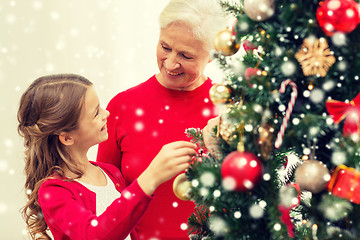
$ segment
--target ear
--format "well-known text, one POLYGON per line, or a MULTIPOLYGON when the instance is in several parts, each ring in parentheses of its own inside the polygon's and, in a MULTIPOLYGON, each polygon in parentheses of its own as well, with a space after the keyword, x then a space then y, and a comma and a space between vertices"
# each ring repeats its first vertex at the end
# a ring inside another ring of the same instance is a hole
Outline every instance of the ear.
POLYGON ((69 146, 74 144, 74 140, 70 135, 69 133, 65 132, 61 132, 59 136, 59 139, 62 144, 66 146, 69 146))

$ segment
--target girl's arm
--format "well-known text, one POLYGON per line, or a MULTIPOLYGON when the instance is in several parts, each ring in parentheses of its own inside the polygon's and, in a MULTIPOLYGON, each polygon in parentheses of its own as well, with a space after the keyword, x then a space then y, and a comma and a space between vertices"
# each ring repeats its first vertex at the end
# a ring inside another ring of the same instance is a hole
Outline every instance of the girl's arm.
POLYGON ((66 235, 72 239, 125 239, 128 234, 132 231, 138 221, 144 213, 151 199, 140 187, 136 181, 123 190, 120 198, 116 199, 106 210, 103 214, 97 217, 90 209, 96 209, 95 194, 87 189, 81 186, 85 192, 77 191, 72 187, 77 183, 65 182, 59 179, 51 179, 43 183, 38 192, 39 198, 39 203, 42 209, 45 220, 55 238, 62 238, 66 235))
POLYGON ((43 183, 39 190, 39 203, 43 211, 43 215, 53 234, 61 234, 66 235, 73 239, 124 239, 132 230, 140 218, 144 213, 152 197, 150 197, 158 186, 172 178, 189 167, 189 163, 192 156, 196 154, 196 145, 192 143, 184 141, 177 141, 164 146, 139 178, 121 192, 121 197, 117 199, 107 208, 103 214, 97 217, 90 209, 96 209, 95 194, 76 182, 66 182, 59 179, 51 179, 43 183), (78 190, 81 186, 85 193, 78 190))

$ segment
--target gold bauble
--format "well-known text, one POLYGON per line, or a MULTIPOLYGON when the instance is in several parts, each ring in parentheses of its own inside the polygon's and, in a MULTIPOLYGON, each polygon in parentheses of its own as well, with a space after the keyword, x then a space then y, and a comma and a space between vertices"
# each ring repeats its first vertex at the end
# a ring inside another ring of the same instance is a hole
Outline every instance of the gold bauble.
POLYGON ((219 128, 219 132, 223 140, 227 142, 229 144, 234 141, 238 138, 238 130, 240 125, 241 124, 232 122, 231 119, 226 118, 222 118, 221 121, 219 128))
POLYGON ((304 190, 309 191, 313 193, 318 193, 326 188, 326 186, 330 179, 330 174, 328 169, 325 164, 320 161, 314 160, 307 160, 296 169, 295 174, 295 182, 300 186, 301 190, 304 190))
POLYGON ((223 140, 229 144, 230 145, 237 145, 237 144, 239 140, 239 128, 241 124, 240 112, 241 104, 242 103, 237 102, 233 104, 229 104, 225 105, 224 112, 220 114, 220 119, 219 128, 218 126, 219 133, 223 140))
POLYGON ((189 182, 185 173, 181 173, 174 179, 173 186, 173 191, 176 196, 177 197, 182 200, 187 201, 191 200, 187 195, 188 192, 191 187, 191 185, 190 180, 189 182))
POLYGON ((211 101, 215 104, 213 105, 222 104, 229 102, 231 98, 231 90, 229 87, 222 84, 214 84, 210 89, 209 94, 211 101))
POLYGON ((235 37, 230 29, 226 28, 226 29, 221 31, 216 35, 214 44, 215 50, 221 52, 221 54, 225 55, 226 56, 230 56, 234 54, 239 50, 240 46, 236 41, 236 37, 235 37))

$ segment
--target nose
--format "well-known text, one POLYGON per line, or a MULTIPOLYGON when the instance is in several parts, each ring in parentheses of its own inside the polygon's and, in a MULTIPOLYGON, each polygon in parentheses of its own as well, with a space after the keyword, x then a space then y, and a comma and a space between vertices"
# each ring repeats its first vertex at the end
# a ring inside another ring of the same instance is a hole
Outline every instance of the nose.
POLYGON ((103 119, 107 119, 109 117, 110 113, 108 110, 104 109, 101 109, 104 111, 103 118, 103 119))
POLYGON ((180 67, 180 63, 179 63, 176 55, 174 54, 169 54, 167 58, 164 61, 164 65, 167 70, 171 71, 176 69, 180 67))

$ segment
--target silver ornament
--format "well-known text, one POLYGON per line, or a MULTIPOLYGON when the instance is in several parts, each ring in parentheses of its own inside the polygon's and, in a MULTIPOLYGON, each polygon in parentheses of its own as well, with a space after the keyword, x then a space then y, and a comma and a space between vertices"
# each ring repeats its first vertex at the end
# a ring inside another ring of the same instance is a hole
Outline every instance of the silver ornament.
POLYGON ((313 193, 318 193, 326 188, 326 186, 329 181, 331 176, 330 175, 329 171, 326 166, 326 165, 319 161, 315 160, 308 160, 302 164, 296 169, 295 174, 295 182, 300 186, 301 190, 304 190, 309 191, 313 193))
POLYGON ((251 19, 255 21, 263 21, 273 16, 275 12, 275 5, 274 0, 244 0, 244 10, 247 16, 251 19))

